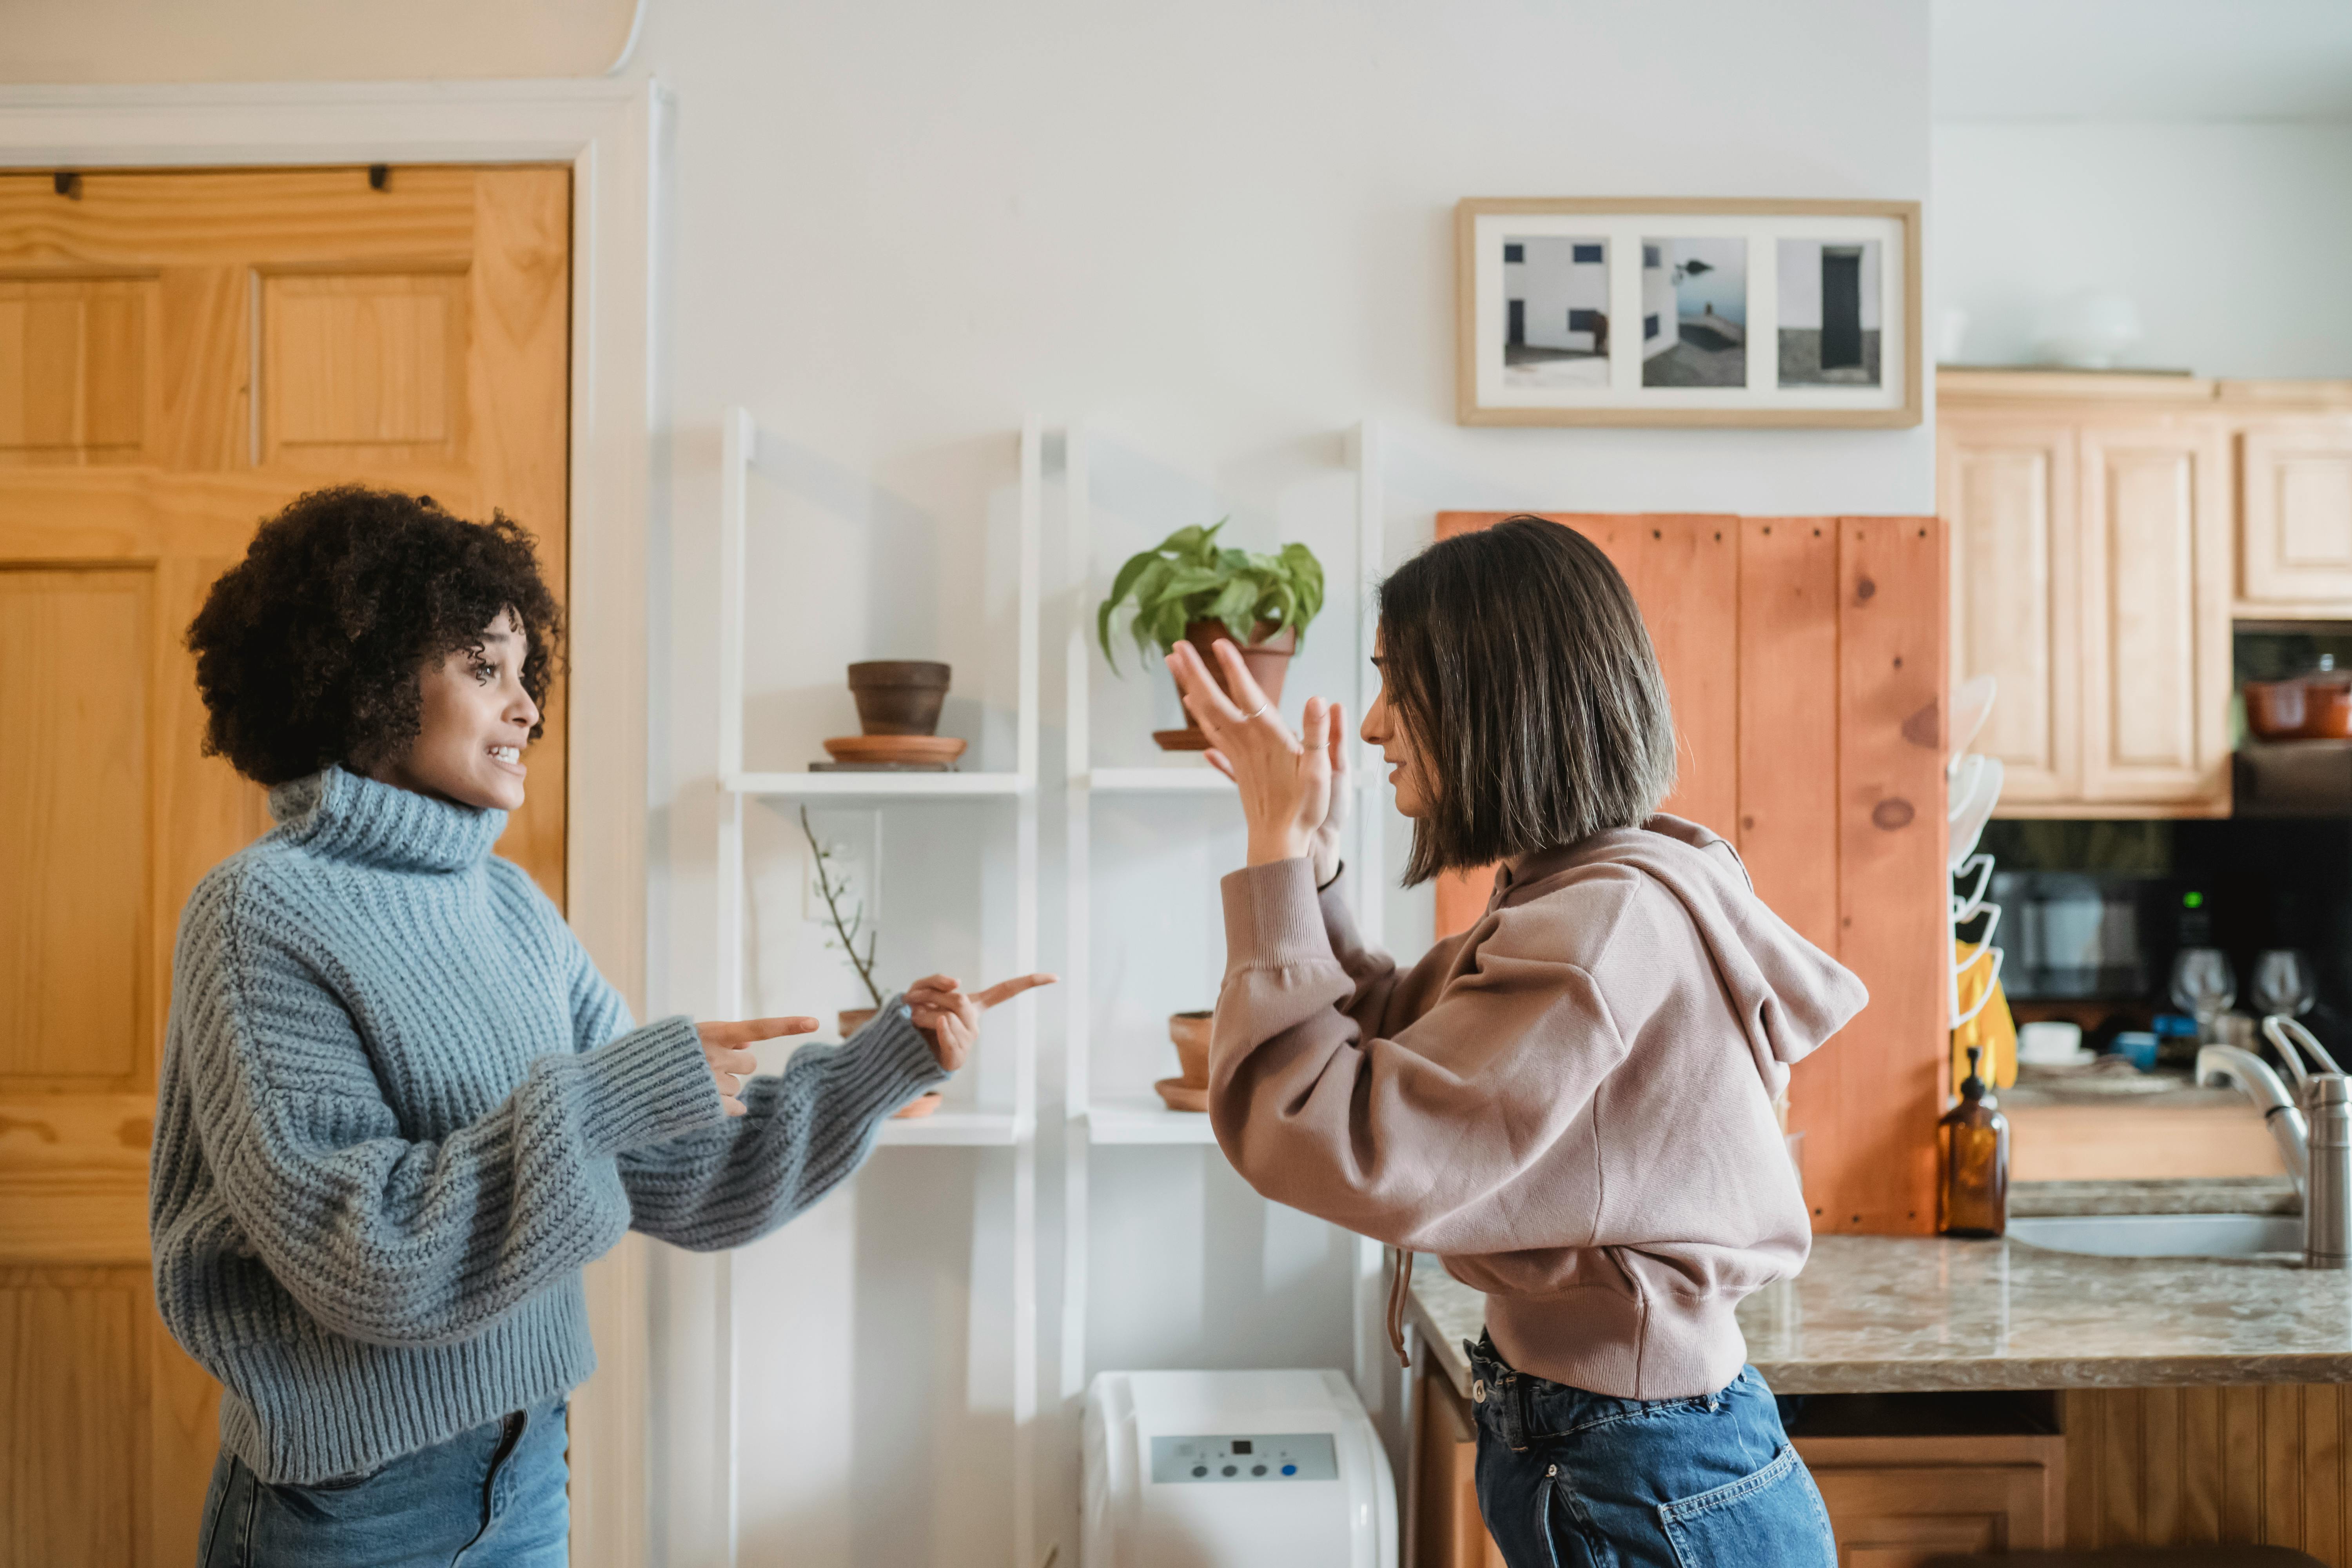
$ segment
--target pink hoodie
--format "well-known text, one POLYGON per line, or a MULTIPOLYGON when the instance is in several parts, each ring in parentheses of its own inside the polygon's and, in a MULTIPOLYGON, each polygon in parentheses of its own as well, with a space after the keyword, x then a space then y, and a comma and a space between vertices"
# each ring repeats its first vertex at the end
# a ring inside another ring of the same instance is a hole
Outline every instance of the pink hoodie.
MULTIPOLYGON (((1318 897, 1307 858, 1247 868, 1223 880, 1229 962, 1214 1019, 1209 1112, 1225 1155, 1259 1193, 1402 1249, 1440 1253, 1450 1274, 1487 1294, 1487 1329, 1504 1359, 1520 1371, 1604 1394, 1647 1399, 1695 1396, 1725 1387, 1746 1359, 1734 1309, 1746 1294, 1802 1266, 1811 1229, 1771 1105, 1789 1071, 1865 1005, 1861 982, 1786 925, 1756 897, 1730 845, 1697 825, 1663 816, 1535 856, 1500 873, 1487 911, 1468 931, 1441 941, 1408 973, 1360 940, 1339 882, 1318 897)), ((1402 1312, 1402 1271, 1391 1297, 1392 1336, 1402 1312)))

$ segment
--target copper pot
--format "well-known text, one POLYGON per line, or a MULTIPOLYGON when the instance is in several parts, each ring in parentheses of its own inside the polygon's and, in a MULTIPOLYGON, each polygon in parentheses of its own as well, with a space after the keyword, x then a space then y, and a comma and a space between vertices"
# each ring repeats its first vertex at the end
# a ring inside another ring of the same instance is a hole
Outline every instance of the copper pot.
POLYGON ((2303 739, 2352 740, 2352 672, 2335 669, 2332 658, 2323 656, 2318 668, 2304 675, 2276 681, 2249 681, 2242 687, 2249 728, 2256 738, 2267 741, 2303 739))

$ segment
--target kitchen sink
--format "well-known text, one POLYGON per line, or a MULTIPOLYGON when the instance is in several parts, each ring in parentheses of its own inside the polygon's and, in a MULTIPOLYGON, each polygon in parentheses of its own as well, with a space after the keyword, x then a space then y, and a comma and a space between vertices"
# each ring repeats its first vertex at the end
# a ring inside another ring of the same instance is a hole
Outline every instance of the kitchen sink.
POLYGON ((2295 1215, 2195 1214, 2018 1217, 2008 1222, 2007 1236, 2012 1240, 2052 1250, 2100 1256, 2148 1258, 2187 1257, 2236 1258, 2279 1253, 2301 1254, 2303 1247, 2303 1221, 2295 1215))

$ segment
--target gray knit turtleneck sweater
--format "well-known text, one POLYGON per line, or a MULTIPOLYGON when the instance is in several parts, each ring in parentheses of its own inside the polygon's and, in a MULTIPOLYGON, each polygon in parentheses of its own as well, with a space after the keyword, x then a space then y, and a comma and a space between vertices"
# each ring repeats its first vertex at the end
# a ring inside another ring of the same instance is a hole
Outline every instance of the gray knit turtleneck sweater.
POLYGON ((691 1021, 677 1016, 638 1029, 553 908, 520 869, 489 853, 506 820, 331 769, 272 792, 278 826, 204 879, 181 920, 152 1163, 151 1223, 158 1306, 175 1338, 224 1384, 222 1441, 267 1481, 307 1482, 356 1473, 572 1388, 594 1369, 580 1272, 633 1227, 695 1249, 733 1247, 770 1231, 845 1178, 868 1152, 878 1120, 945 1076, 896 998, 850 1043, 797 1050, 784 1073, 747 1086, 747 1118, 725 1118, 691 1021))

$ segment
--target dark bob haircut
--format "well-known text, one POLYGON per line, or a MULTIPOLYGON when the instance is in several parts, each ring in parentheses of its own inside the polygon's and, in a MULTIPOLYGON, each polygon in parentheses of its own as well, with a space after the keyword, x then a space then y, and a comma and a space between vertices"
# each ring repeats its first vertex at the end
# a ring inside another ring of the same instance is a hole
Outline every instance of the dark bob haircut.
POLYGON ((1406 563, 1380 588, 1379 605, 1384 689, 1423 764, 1433 798, 1417 826, 1404 884, 1416 885, 1444 871, 1482 867, 1644 821, 1674 786, 1675 745, 1668 695, 1638 608, 1620 573, 1594 543, 1564 525, 1523 515, 1434 544, 1406 563))
POLYGON ((529 637, 520 682, 542 710, 561 657, 562 616, 526 531, 501 515, 481 523, 454 517, 427 498, 353 486, 306 493, 261 527, 243 559, 215 582, 187 635, 208 720, 205 749, 260 784, 275 785, 339 763, 363 773, 404 753, 420 731, 422 669, 447 655, 481 648, 481 636, 502 611, 510 611, 529 637))

